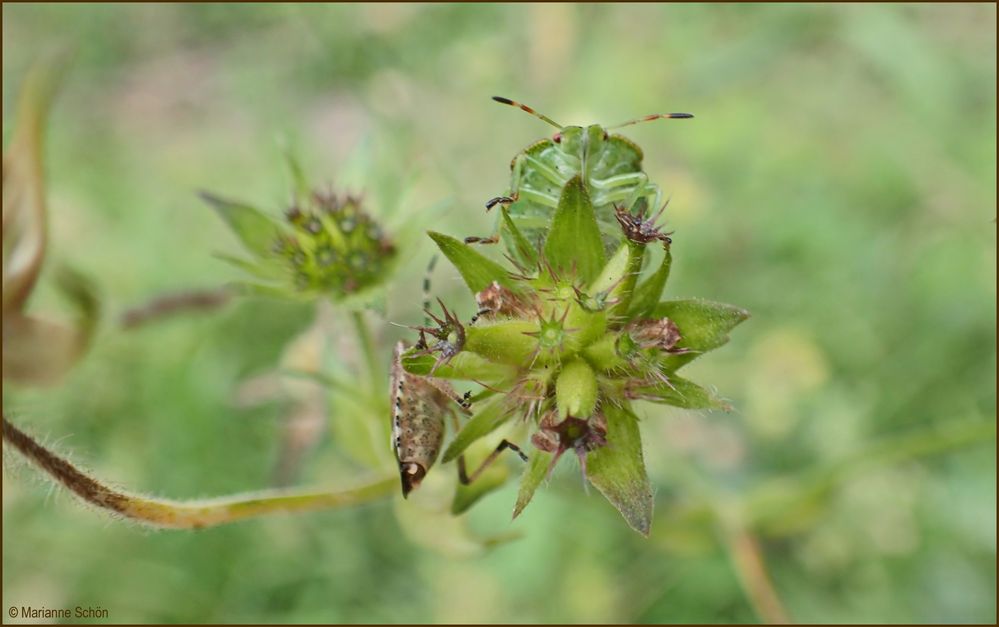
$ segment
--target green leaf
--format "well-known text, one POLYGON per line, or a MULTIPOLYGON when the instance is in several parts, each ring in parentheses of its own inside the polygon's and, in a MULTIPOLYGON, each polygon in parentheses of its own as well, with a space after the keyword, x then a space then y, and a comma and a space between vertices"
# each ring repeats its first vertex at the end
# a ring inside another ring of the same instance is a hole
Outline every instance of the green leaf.
POLYGON ((263 213, 249 205, 224 199, 203 190, 200 195, 203 200, 211 206, 235 233, 247 250, 260 257, 268 255, 271 251, 275 238, 279 231, 278 225, 263 213))
POLYGON ((679 328, 682 336, 679 347, 703 352, 711 350, 725 344, 729 339, 728 332, 733 328, 750 317, 749 311, 730 305, 700 299, 664 300, 654 308, 652 314, 653 318, 669 317, 679 328))
POLYGON ((486 436, 507 421, 513 415, 509 410, 504 401, 504 397, 498 396, 488 401, 476 412, 459 432, 444 453, 442 460, 445 464, 455 459, 466 450, 469 446, 480 438, 486 436))
POLYGON ((529 267, 534 267, 538 264, 537 252, 529 240, 523 234, 512 220, 506 207, 502 207, 502 218, 506 229, 511 235, 513 239, 514 247, 522 263, 524 263, 529 267))
POLYGON ((637 389, 643 400, 688 409, 722 409, 727 411, 731 409, 729 405, 713 393, 694 383, 675 374, 669 374, 669 384, 661 383, 655 385, 643 386, 637 389))
POLYGON ((664 256, 660 266, 652 276, 638 286, 635 290, 633 300, 628 313, 633 317, 643 317, 649 315, 660 299, 670 274, 672 258, 670 249, 667 245, 664 249, 664 256))
POLYGON ((666 372, 671 372, 696 359, 699 355, 723 345, 729 340, 728 332, 733 328, 751 316, 746 310, 730 305, 700 299, 664 300, 653 309, 649 317, 655 318, 668 317, 679 327, 681 339, 677 346, 693 351, 685 354, 670 355, 663 359, 662 364, 666 372))
POLYGON ((568 181, 563 189, 545 244, 545 257, 558 272, 568 272, 575 266, 577 276, 588 282, 597 276, 606 263, 602 240, 590 196, 581 178, 579 174, 568 181))
POLYGON ((644 463, 637 417, 628 409, 607 403, 605 409, 608 425, 608 444, 589 453, 586 459, 588 479, 618 510, 632 528, 646 536, 650 533, 653 509, 653 494, 644 463))
POLYGON ((507 270, 497 263, 489 259, 476 251, 470 246, 452 237, 433 231, 427 232, 441 251, 459 271, 470 290, 474 293, 480 292, 490 285, 495 281, 511 289, 518 289, 509 278, 507 270))
POLYGON ((513 519, 517 518, 531 501, 535 492, 545 477, 553 454, 538 450, 534 450, 522 476, 519 492, 513 513, 513 519))

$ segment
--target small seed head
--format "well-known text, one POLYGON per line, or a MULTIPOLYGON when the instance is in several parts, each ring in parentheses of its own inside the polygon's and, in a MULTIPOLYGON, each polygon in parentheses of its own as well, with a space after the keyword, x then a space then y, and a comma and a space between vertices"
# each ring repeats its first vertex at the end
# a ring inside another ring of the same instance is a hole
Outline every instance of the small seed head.
POLYGON ((314 192, 307 207, 293 206, 284 213, 289 228, 277 236, 271 249, 278 257, 286 260, 293 272, 292 284, 297 291, 317 291, 339 298, 382 281, 386 275, 385 269, 396 249, 377 223, 360 206, 358 199, 351 197, 342 198, 332 193, 314 192))

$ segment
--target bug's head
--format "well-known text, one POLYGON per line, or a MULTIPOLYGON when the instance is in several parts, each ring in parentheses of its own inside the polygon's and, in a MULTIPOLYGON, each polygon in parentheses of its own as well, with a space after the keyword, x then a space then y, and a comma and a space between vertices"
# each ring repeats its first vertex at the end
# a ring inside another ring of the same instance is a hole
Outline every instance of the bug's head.
POLYGON ((566 153, 578 156, 599 150, 609 135, 601 125, 591 125, 586 127, 574 126, 566 126, 553 135, 552 139, 558 146, 560 150, 566 153))
POLYGON ((587 130, 579 126, 567 126, 562 128, 552 136, 552 141, 557 144, 562 151, 571 153, 577 152, 584 142, 584 138, 587 130))
POLYGON ((420 485, 428 470, 420 464, 415 462, 400 462, 399 466, 403 495, 406 499, 409 493, 420 485))

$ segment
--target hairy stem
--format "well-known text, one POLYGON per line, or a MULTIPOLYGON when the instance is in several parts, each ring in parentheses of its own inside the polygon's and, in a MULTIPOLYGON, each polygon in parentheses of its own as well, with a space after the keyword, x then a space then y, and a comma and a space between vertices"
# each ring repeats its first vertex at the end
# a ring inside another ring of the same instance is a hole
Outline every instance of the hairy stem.
POLYGON ((8 421, 4 414, 2 422, 4 439, 51 477, 88 503, 142 523, 161 528, 180 529, 195 529, 229 523, 273 513, 291 513, 352 506, 375 500, 387 495, 395 489, 397 481, 395 477, 375 476, 350 488, 338 490, 270 490, 238 494, 212 499, 181 502, 154 498, 125 492, 109 486, 90 476, 65 459, 49 450, 8 421))

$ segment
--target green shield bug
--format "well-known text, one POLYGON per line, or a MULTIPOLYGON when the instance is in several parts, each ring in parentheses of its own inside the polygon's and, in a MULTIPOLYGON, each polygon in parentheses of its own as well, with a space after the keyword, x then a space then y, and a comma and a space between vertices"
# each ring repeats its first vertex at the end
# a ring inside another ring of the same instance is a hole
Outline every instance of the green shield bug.
MULTIPOLYGON (((694 117, 688 113, 653 114, 608 127, 598 125, 580 126, 563 126, 528 106, 503 97, 492 97, 495 101, 518 108, 559 129, 552 137, 535 141, 511 161, 511 181, 509 195, 496 197, 486 203, 487 210, 501 204, 510 221, 502 220, 500 224, 520 231, 532 245, 539 249, 565 184, 574 176, 580 175, 589 192, 607 252, 619 245, 620 231, 614 207, 619 206, 630 212, 637 203, 646 206, 660 207, 662 192, 642 170, 643 152, 638 146, 621 135, 609 134, 611 130, 638 123, 660 119, 685 119, 694 117)), ((488 238, 466 237, 466 243, 495 243, 499 240, 498 233, 488 238)), ((511 246, 509 254, 530 266, 522 252, 511 246)))

